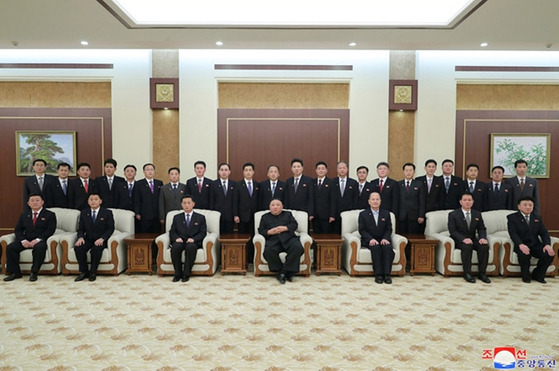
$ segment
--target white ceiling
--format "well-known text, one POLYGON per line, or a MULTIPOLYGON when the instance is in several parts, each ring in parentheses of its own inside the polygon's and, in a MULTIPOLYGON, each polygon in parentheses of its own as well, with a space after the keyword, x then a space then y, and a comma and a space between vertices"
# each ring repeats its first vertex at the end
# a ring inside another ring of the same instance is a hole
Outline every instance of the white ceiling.
POLYGON ((408 50, 478 50, 481 42, 489 42, 488 50, 559 50, 559 0, 489 0, 454 29, 415 30, 403 29, 206 29, 128 29, 96 0, 0 0, 0 49, 75 49, 86 48, 103 49, 108 48, 133 49, 350 49, 348 43, 352 41, 358 44, 351 49, 408 50), (89 46, 80 46, 80 40, 88 40, 89 46), (219 47, 214 44, 219 40, 225 44, 219 47))

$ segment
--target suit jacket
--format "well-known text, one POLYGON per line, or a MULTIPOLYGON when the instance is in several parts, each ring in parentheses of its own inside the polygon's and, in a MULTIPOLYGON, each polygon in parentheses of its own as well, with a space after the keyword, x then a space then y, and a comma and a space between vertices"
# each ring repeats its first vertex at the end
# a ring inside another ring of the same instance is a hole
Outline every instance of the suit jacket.
POLYGON ((470 212, 471 223, 469 229, 464 214, 461 208, 459 208, 449 213, 448 220, 448 229, 450 233, 450 237, 454 239, 456 243, 462 243, 463 239, 469 238, 473 240, 474 244, 478 243, 479 239, 483 238, 487 238, 486 228, 480 211, 476 210, 472 208, 470 212), (476 238, 476 231, 478 236, 476 238))
POLYGON ((520 190, 520 183, 517 176, 513 177, 508 179, 507 183, 511 184, 513 188, 513 193, 512 208, 516 207, 520 198, 526 196, 531 196, 534 200, 534 213, 539 214, 540 210, 540 206, 538 182, 535 178, 525 177, 525 183, 523 191, 520 190))
POLYGON ((398 182, 400 188, 399 193, 400 198, 399 203, 399 209, 398 216, 399 220, 417 221, 418 217, 425 218, 425 197, 426 193, 423 189, 423 182, 413 179, 410 182, 409 192, 406 188, 406 181, 405 179, 398 182))
POLYGON ((359 231, 361 238, 361 246, 369 246, 370 239, 376 239, 379 243, 383 239, 390 241, 393 228, 389 211, 384 209, 379 209, 378 226, 375 222, 372 210, 369 208, 360 212, 358 219, 359 231))
POLYGON ((336 217, 336 204, 334 199, 334 185, 333 187, 334 180, 330 178, 324 177, 323 181, 319 190, 318 185, 318 179, 313 179, 314 211, 314 217, 322 220, 336 217))
MULTIPOLYGON (((487 192, 488 192, 486 183, 481 182, 478 180, 476 180, 473 192, 471 192, 473 197, 474 203, 472 207, 477 210, 482 211, 486 211, 486 204, 485 204, 487 197, 487 192)), ((466 179, 463 182, 464 187, 462 193, 467 191, 470 192, 470 184, 469 186, 470 181, 466 179)))
POLYGON ((160 220, 165 220, 168 212, 174 210, 181 210, 182 208, 181 201, 182 203, 182 198, 185 194, 186 190, 186 185, 179 182, 177 186, 177 192, 174 191, 171 183, 169 182, 161 187, 159 197, 159 216, 160 220))
POLYGON ((275 216, 271 212, 263 214, 257 231, 266 238, 266 246, 269 247, 279 245, 286 246, 290 243, 292 239, 296 239, 295 231, 297 230, 298 224, 290 211, 282 211, 279 215, 275 216), (268 235, 268 230, 278 226, 286 226, 288 230, 279 234, 273 235, 268 235))
POLYGON ((245 180, 244 179, 236 183, 233 200, 233 215, 239 217, 242 222, 249 222, 252 218, 255 212, 259 211, 259 191, 260 193, 259 183, 252 181, 252 196, 250 196, 245 180))
POLYGON ((399 187, 397 183, 394 179, 388 178, 384 181, 382 192, 380 190, 380 179, 378 178, 371 182, 373 188, 371 192, 378 192, 381 197, 381 208, 389 211, 395 214, 397 218, 399 209, 398 205, 399 199, 399 187))
POLYGON ((334 204, 336 212, 335 217, 338 218, 341 212, 351 210, 357 209, 358 200, 359 198, 359 186, 357 181, 351 178, 346 177, 346 183, 344 192, 343 197, 341 194, 339 181, 339 177, 337 177, 332 179, 332 201, 334 204))
POLYGON ((100 207, 97 213, 95 223, 92 221, 91 209, 89 207, 81 211, 77 236, 78 238, 83 238, 88 242, 93 242, 100 238, 104 240, 105 246, 114 231, 115 227, 114 219, 112 211, 104 207, 100 207))
POLYGON ((154 187, 153 194, 150 188, 148 181, 145 178, 135 182, 134 203, 135 213, 141 215, 142 219, 147 221, 160 220, 159 215, 159 196, 160 190, 163 185, 162 181, 157 179, 153 179, 154 187))
POLYGON ((514 249, 518 252, 520 244, 525 244, 531 248, 537 246, 551 245, 550 236, 540 216, 534 213, 530 214, 530 223, 528 224, 525 219, 523 214, 519 211, 507 216, 507 222, 509 234, 515 245, 514 249))
POLYGON ((313 181, 309 176, 301 175, 297 190, 295 193, 294 184, 294 176, 286 180, 286 189, 284 202, 285 208, 290 209, 303 211, 307 212, 309 216, 314 215, 314 190, 313 181))
POLYGON ((227 194, 225 194, 223 187, 223 182, 220 178, 212 182, 210 192, 210 209, 218 211, 221 213, 221 220, 232 222, 234 218, 233 211, 234 194, 238 183, 228 178, 227 187, 227 194))
POLYGON ((269 210, 269 205, 272 199, 278 199, 284 202, 284 196, 286 188, 285 182, 278 180, 276 182, 276 186, 274 194, 272 196, 272 191, 271 180, 268 179, 260 183, 260 193, 259 210, 269 210))
POLYGON ((495 192, 493 181, 486 184, 487 191, 485 203, 487 212, 488 211, 505 209, 509 210, 513 209, 512 199, 513 201, 513 188, 511 184, 501 181, 499 188, 499 192, 495 192))
POLYGON ((118 195, 119 195, 118 188, 125 180, 124 178, 115 175, 113 178, 113 183, 110 189, 107 176, 103 176, 95 178, 95 184, 94 192, 99 193, 103 201, 103 206, 107 208, 117 208, 119 204, 118 195))
POLYGON ((422 183, 422 186, 425 197, 425 212, 435 211, 443 208, 444 202, 445 192, 444 183, 441 177, 434 176, 432 181, 430 191, 429 189, 427 177, 426 175, 415 178, 416 180, 422 183))
POLYGON ((46 200, 47 198, 49 204, 45 203, 46 207, 70 208, 69 187, 70 179, 66 179, 66 194, 64 194, 63 188, 58 178, 57 176, 49 187, 48 186, 46 200))
POLYGON ((80 178, 70 179, 68 190, 69 204, 71 208, 75 209, 82 210, 88 207, 87 199, 90 192, 91 194, 95 188, 95 181, 89 177, 88 182, 88 192, 86 192, 82 182, 80 178))
MULTIPOLYGON (((371 183, 367 181, 364 185, 362 190, 361 193, 358 198, 357 209, 364 209, 369 208, 368 200, 371 192, 373 191, 373 187, 371 183)), ((358 184, 358 191, 359 189, 359 182, 358 184)))
POLYGON ((444 174, 443 176, 441 176, 443 184, 443 193, 444 199, 442 208, 443 210, 448 209, 456 209, 460 207, 459 200, 461 195, 464 191, 464 186, 462 178, 451 175, 450 180, 449 190, 446 194, 445 181, 444 174))
POLYGON ((27 204, 30 194, 41 194, 48 208, 48 199, 49 189, 54 183, 57 178, 51 175, 45 174, 43 181, 43 190, 40 189, 36 174, 25 178, 23 186, 23 206, 24 210, 30 209, 27 204))
POLYGON ((189 226, 186 225, 186 216, 184 212, 178 214, 174 216, 171 228, 169 232, 170 236, 171 244, 175 242, 180 237, 184 242, 191 237, 200 248, 207 233, 206 220, 204 215, 197 213, 193 211, 190 220, 189 226))
POLYGON ((57 222, 55 214, 44 207, 37 216, 37 219, 35 225, 33 225, 33 213, 31 209, 24 211, 19 218, 14 231, 17 241, 21 241, 26 240, 31 241, 38 238, 46 242, 48 238, 55 233, 57 222))
POLYGON ((134 211, 134 195, 136 188, 136 182, 135 182, 132 190, 132 194, 130 194, 129 189, 129 184, 127 180, 125 180, 124 183, 120 183, 117 188, 117 192, 118 194, 117 198, 118 200, 118 204, 117 208, 122 209, 134 211))
POLYGON ((187 180, 186 185, 186 193, 191 195, 195 203, 197 209, 210 209, 210 191, 212 180, 208 178, 204 177, 202 184, 202 188, 201 193, 198 188, 197 177, 194 177, 187 180))

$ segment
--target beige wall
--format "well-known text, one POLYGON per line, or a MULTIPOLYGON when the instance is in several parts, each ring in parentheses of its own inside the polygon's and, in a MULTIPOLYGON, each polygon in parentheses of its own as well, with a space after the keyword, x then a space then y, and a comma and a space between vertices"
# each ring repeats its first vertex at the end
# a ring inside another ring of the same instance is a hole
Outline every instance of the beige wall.
POLYGON ((25 81, 3 82, 0 81, 0 100, 2 107, 45 107, 68 108, 76 107, 85 108, 107 108, 111 107, 111 82, 29 82, 25 81))
POLYGON ((559 110, 559 85, 546 85, 536 84, 527 85, 509 84, 504 85, 472 84, 459 84, 457 87, 457 110, 559 110))

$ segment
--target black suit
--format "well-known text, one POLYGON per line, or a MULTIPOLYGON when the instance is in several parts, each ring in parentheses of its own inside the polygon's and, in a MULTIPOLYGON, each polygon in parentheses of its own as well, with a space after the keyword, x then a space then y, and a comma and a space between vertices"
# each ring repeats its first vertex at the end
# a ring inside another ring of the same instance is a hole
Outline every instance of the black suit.
POLYGON ((423 189, 423 183, 420 181, 412 179, 409 183, 409 187, 407 187, 407 182, 405 179, 398 182, 400 188, 399 193, 400 198, 399 202, 398 223, 398 229, 399 233, 409 233, 418 234, 423 232, 421 226, 418 222, 418 218, 425 218, 425 197, 426 193, 423 189))
POLYGON ((89 207, 81 211, 77 236, 79 240, 82 237, 86 242, 79 246, 75 246, 74 249, 79 266, 79 272, 96 274, 99 263, 102 255, 103 249, 108 246, 108 240, 115 230, 114 218, 111 210, 101 207, 97 210, 95 223, 92 218, 92 211, 89 207), (87 257, 87 251, 90 251, 91 259, 91 268, 88 270, 87 257), (103 243, 100 247, 94 244, 99 238, 103 238, 103 243))
POLYGON ((449 213, 448 220, 448 229, 450 233, 450 237, 454 239, 456 248, 461 249, 461 257, 464 274, 471 274, 471 267, 472 251, 476 249, 478 257, 478 274, 485 275, 487 266, 489 254, 489 248, 488 244, 480 244, 479 239, 487 239, 486 230, 481 212, 472 208, 470 212, 471 218, 470 226, 468 227, 465 216, 461 208, 459 208, 449 213), (467 238, 470 238, 474 244, 466 244, 462 241, 467 238), (476 238, 476 231, 478 236, 476 238))
POLYGON ((50 186, 55 183, 54 182, 57 178, 51 175, 45 174, 43 176, 43 187, 41 191, 36 175, 28 176, 30 177, 25 178, 23 186, 23 210, 29 210, 29 206, 27 204, 30 194, 41 194, 45 203, 45 207, 50 207, 48 200, 49 190, 50 186))
POLYGON ((299 239, 295 234, 298 224, 290 211, 283 211, 278 215, 274 215, 270 212, 263 215, 258 229, 259 233, 265 237, 266 241, 264 253, 264 257, 268 263, 270 271, 282 273, 287 276, 291 276, 300 271, 300 258, 305 253, 299 239), (273 235, 268 235, 269 230, 279 226, 285 226, 289 230, 273 235), (286 252, 285 263, 282 262, 279 256, 280 252, 286 252))
POLYGON ((332 199, 335 209, 335 220, 332 224, 333 233, 341 233, 341 219, 340 214, 345 211, 357 209, 357 207, 359 196, 359 186, 357 181, 348 177, 345 178, 345 187, 343 197, 341 193, 340 182, 340 177, 332 178, 333 183, 332 199))
POLYGON ((210 199, 210 209, 215 210, 220 212, 220 234, 233 233, 234 229, 234 221, 233 208, 234 196, 236 189, 236 182, 229 179, 227 181, 227 192, 224 191, 223 180, 217 179, 211 184, 210 199))
POLYGON ((473 197, 474 203, 472 207, 479 211, 485 211, 486 207, 485 202, 487 198, 487 192, 488 192, 486 184, 477 180, 473 183, 473 190, 470 190, 470 180, 465 179, 463 182, 464 187, 462 193, 466 192, 470 192, 473 197))
POLYGON ((88 207, 87 199, 90 192, 91 194, 95 188, 95 181, 89 177, 88 181, 88 186, 87 193, 84 187, 82 180, 78 177, 69 181, 68 194, 70 208, 76 209, 81 211, 88 207))
POLYGON ((294 176, 286 180, 286 189, 284 202, 285 208, 295 210, 303 211, 307 212, 309 216, 314 215, 314 193, 313 180, 309 177, 301 174, 297 190, 295 192, 294 176))
POLYGON ((202 247, 202 243, 207 233, 206 220, 204 215, 194 212, 191 213, 189 224, 186 223, 186 213, 182 212, 174 216, 172 225, 170 230, 171 250, 171 256, 175 272, 175 277, 190 277, 191 271, 196 259, 197 250, 202 247), (182 252, 185 251, 185 256, 184 269, 182 265, 182 252), (184 242, 177 242, 177 238, 181 238, 184 242), (188 238, 193 238, 193 242, 187 242, 188 238))
POLYGON ((60 182, 59 178, 55 178, 48 188, 46 198, 48 200, 48 204, 44 204, 48 207, 70 208, 69 191, 69 185, 70 179, 66 179, 66 193, 64 193, 64 189, 60 182))
POLYGON ((191 195, 195 204, 197 209, 210 209, 210 191, 212 180, 205 177, 203 178, 201 190, 199 190, 197 177, 194 177, 187 180, 186 185, 186 193, 191 195))
POLYGON ((136 184, 135 180, 130 191, 130 187, 129 182, 125 180, 125 182, 118 185, 117 189, 118 197, 117 195, 118 201, 118 206, 117 208, 126 210, 135 211, 134 206, 134 194, 136 189, 135 184, 136 184))
POLYGON ((521 191, 520 182, 517 176, 513 177, 508 179, 507 183, 511 184, 513 188, 513 198, 512 202, 513 208, 517 206, 518 200, 522 197, 529 196, 534 199, 534 212, 539 215, 540 211, 540 206, 539 193, 538 182, 535 178, 525 177, 525 184, 523 189, 521 191))
MULTIPOLYGON (((357 206, 357 209, 365 209, 369 207, 368 201, 369 199, 370 194, 373 190, 372 184, 369 182, 365 182, 361 191, 359 195, 357 206)), ((358 182, 358 186, 359 188, 359 184, 358 182)))
POLYGON ((239 233, 248 233, 252 235, 254 234, 254 213, 259 210, 259 191, 260 193, 259 183, 251 180, 252 190, 252 197, 250 194, 245 180, 244 179, 236 183, 233 200, 233 215, 240 218, 240 222, 238 227, 239 233))
POLYGON ((110 188, 107 176, 96 177, 94 185, 95 185, 94 192, 99 194, 102 199, 103 206, 107 208, 117 208, 119 204, 118 196, 119 194, 118 187, 125 182, 125 179, 121 177, 115 175, 113 178, 113 182, 110 188))
POLYGON ((369 249, 371 253, 374 274, 377 276, 389 276, 391 272, 392 264, 395 254, 391 244, 382 245, 381 242, 384 239, 391 242, 392 226, 389 210, 379 209, 378 222, 378 226, 375 220, 372 209, 369 208, 364 210, 360 213, 358 218, 359 232, 361 236, 361 243, 362 247, 369 249), (375 245, 369 245, 373 238, 379 243, 375 245))
POLYGON ((529 219, 530 221, 528 225, 523 214, 519 211, 507 216, 508 230, 510 236, 514 243, 514 251, 517 253, 523 279, 530 280, 530 263, 531 257, 537 258, 538 262, 536 267, 532 273, 532 278, 539 280, 543 280, 545 276, 548 267, 554 258, 542 249, 546 245, 551 245, 550 236, 540 216, 534 213, 530 214, 529 219), (523 253, 520 249, 520 244, 526 244, 531 251, 528 255, 523 253))
POLYGON ((378 192, 381 197, 381 208, 389 211, 395 214, 396 218, 398 217, 399 205, 398 207, 399 197, 399 186, 395 180, 387 177, 383 183, 382 192, 380 189, 380 178, 375 179, 371 182, 372 188, 372 192, 378 192))
POLYGON ((333 199, 334 197, 334 192, 333 179, 324 177, 319 188, 318 185, 318 179, 314 179, 313 184, 314 188, 313 192, 314 200, 314 208, 313 229, 314 233, 328 233, 332 232, 332 227, 328 219, 336 217, 336 205, 333 199))
POLYGON ((157 233, 161 231, 159 212, 159 196, 160 190, 163 185, 162 181, 153 178, 153 184, 154 188, 152 193, 149 182, 145 178, 135 182, 134 202, 135 214, 141 216, 140 223, 140 232, 145 233, 157 233))
POLYGON ((271 180, 268 179, 260 183, 260 193, 259 210, 268 210, 270 203, 272 199, 280 199, 284 204, 284 195, 286 188, 285 182, 278 180, 276 182, 276 187, 274 192, 272 195, 272 189, 271 180))
POLYGON ((433 176, 431 183, 431 188, 429 189, 429 183, 426 175, 416 178, 416 180, 422 183, 422 187, 425 195, 425 213, 442 209, 444 202, 445 192, 444 183, 441 177, 433 176))
POLYGON ((464 181, 459 177, 452 175, 449 180, 449 186, 448 191, 446 191, 445 176, 441 176, 443 182, 444 192, 444 200, 442 208, 443 210, 450 209, 456 209, 460 207, 459 201, 461 195, 464 191, 464 181))
POLYGON ((33 225, 33 211, 30 209, 23 212, 19 218, 15 228, 15 241, 9 244, 6 251, 7 263, 6 271, 17 275, 21 275, 21 271, 19 265, 20 252, 26 249, 22 246, 21 241, 32 241, 39 238, 41 240, 34 245, 32 253, 33 257, 31 272, 37 274, 45 259, 47 247, 47 239, 53 235, 56 229, 56 214, 44 208, 38 213, 35 225, 33 225))
POLYGON ((486 184, 487 191, 485 203, 487 211, 507 209, 508 210, 513 210, 512 198, 513 200, 513 194, 512 185, 504 182, 500 183, 498 191, 497 192, 493 181, 486 184))

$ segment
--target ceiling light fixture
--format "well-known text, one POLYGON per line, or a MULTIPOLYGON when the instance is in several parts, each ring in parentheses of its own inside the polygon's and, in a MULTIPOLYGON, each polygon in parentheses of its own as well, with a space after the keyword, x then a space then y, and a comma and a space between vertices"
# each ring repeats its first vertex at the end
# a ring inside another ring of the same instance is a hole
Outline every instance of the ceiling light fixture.
POLYGON ((81 40, 81 45, 85 46, 89 45, 88 41, 83 40, 82 42, 81 40))
POLYGON ((487 47, 488 45, 488 43, 486 42, 482 42, 480 45, 480 47, 487 47))
POLYGON ((354 47, 358 44, 355 42, 349 42, 348 46, 349 45, 350 47, 354 47))
POLYGON ((218 46, 222 46, 223 44, 223 42, 221 41, 217 41, 216 44, 218 46))

